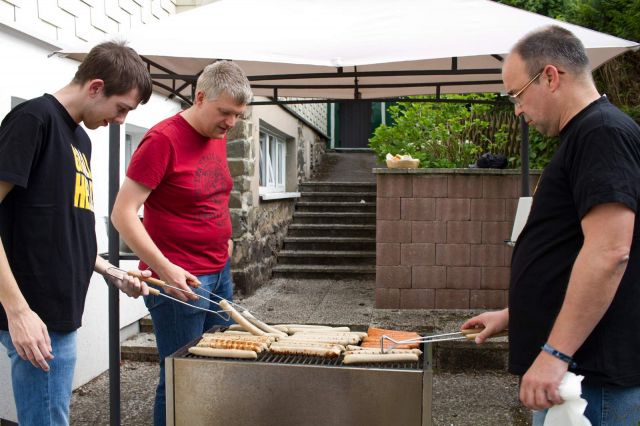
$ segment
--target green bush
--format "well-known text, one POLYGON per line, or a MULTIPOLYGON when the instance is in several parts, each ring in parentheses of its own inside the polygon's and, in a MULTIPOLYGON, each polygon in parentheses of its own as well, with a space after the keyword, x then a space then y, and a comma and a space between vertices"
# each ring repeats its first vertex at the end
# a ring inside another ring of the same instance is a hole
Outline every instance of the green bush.
POLYGON ((482 95, 448 95, 443 97, 458 103, 436 102, 400 102, 389 107, 389 112, 393 120, 393 125, 381 125, 375 130, 374 135, 369 141, 369 145, 382 162, 387 153, 409 155, 420 160, 420 167, 431 168, 448 168, 467 167, 475 162, 480 154, 487 152, 500 153, 504 151, 509 139, 507 128, 490 129, 489 115, 495 109, 494 105, 463 102, 469 99, 495 100, 495 95, 489 94, 482 95), (489 132, 493 137, 489 137, 489 132))

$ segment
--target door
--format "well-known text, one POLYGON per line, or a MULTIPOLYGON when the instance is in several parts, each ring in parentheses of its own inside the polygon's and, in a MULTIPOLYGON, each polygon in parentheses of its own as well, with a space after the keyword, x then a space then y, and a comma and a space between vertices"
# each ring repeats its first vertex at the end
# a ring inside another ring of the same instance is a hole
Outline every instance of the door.
POLYGON ((359 101, 355 102, 348 102, 340 103, 339 108, 340 138, 340 148, 368 148, 368 141, 371 135, 372 130, 371 123, 371 102, 367 101, 359 101))

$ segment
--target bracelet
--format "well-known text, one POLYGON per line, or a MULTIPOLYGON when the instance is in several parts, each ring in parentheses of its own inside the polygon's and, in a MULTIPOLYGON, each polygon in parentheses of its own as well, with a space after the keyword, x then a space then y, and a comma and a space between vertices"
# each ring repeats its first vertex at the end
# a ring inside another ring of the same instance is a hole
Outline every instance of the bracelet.
POLYGON ((574 362, 572 357, 568 355, 563 353, 551 346, 546 342, 541 348, 543 351, 548 353, 557 358, 567 363, 572 368, 576 368, 578 365, 574 362))

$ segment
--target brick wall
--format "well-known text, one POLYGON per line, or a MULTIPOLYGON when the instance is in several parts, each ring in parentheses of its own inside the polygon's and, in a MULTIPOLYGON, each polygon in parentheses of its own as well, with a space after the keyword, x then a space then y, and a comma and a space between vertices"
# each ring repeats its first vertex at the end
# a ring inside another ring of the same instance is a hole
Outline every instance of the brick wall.
MULTIPOLYGON (((517 170, 462 169, 415 169, 411 170, 377 169, 377 237, 376 308, 428 309, 490 309, 506 307, 510 267, 511 249, 505 242, 510 236, 521 187, 521 176, 517 170)), ((532 189, 539 178, 539 173, 532 173, 530 178, 532 189)))

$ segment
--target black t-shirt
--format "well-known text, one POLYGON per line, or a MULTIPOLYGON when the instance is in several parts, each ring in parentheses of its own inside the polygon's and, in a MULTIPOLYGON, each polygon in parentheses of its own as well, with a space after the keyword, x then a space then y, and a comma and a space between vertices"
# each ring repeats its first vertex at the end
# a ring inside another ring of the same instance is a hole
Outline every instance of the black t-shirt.
POLYGON ((563 302, 572 268, 584 239, 580 222, 593 206, 606 203, 621 203, 636 212, 634 232, 629 262, 617 292, 607 312, 573 357, 579 367, 573 371, 585 376, 585 383, 630 386, 640 385, 640 246, 640 216, 637 211, 640 197, 640 127, 603 97, 588 106, 572 119, 560 133, 560 146, 540 178, 528 220, 516 244, 512 258, 509 306, 510 372, 523 375, 530 366, 546 341, 563 302))
MULTIPOLYGON (((15 184, 0 206, 0 234, 13 273, 22 293, 33 311, 38 314, 50 330, 63 332, 76 330, 80 326, 87 291, 97 252, 93 206, 93 186, 90 168, 91 142, 85 131, 75 123, 64 107, 52 95, 46 95, 20 104, 5 117, 0 128, 0 180, 15 184)), ((0 307, 0 329, 7 330, 8 326, 5 311, 0 307)))

